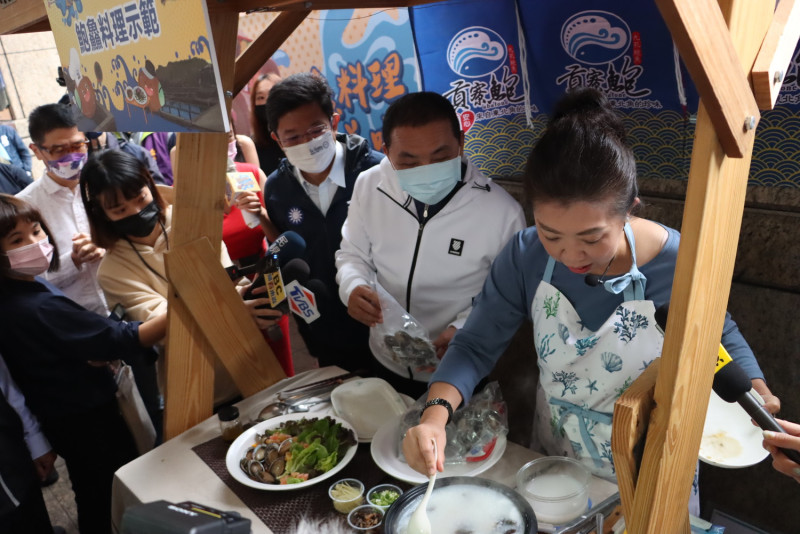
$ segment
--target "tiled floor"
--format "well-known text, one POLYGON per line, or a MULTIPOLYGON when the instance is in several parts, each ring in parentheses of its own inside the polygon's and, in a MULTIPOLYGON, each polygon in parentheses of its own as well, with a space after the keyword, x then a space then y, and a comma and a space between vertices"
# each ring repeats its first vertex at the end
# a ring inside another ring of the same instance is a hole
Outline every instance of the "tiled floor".
MULTIPOLYGON (((65 527, 67 534, 79 534, 77 526, 77 517, 74 497, 65 464, 62 458, 57 458, 56 467, 60 475, 59 480, 51 486, 43 489, 43 493, 52 524, 65 527)), ((296 374, 317 367, 317 361, 310 356, 304 344, 297 331, 294 321, 290 319, 290 338, 293 351, 293 358, 296 374)))

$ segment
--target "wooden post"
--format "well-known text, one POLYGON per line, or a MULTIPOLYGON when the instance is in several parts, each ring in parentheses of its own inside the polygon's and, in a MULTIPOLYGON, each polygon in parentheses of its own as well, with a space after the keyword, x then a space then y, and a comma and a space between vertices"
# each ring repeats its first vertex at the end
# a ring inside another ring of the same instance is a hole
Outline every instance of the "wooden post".
MULTIPOLYGON (((757 121, 759 115, 754 96, 747 80, 751 68, 743 70, 718 5, 714 0, 656 0, 657 5, 670 31, 678 49, 689 71, 713 123, 720 143, 729 157, 744 157, 747 145, 752 146, 755 133, 755 124, 749 130, 743 126, 751 117, 757 121)), ((772 2, 760 0, 764 5, 772 2)), ((759 41, 764 37, 760 34, 759 41)))
POLYGON ((775 104, 800 36, 800 0, 781 0, 776 9, 773 19, 753 67, 752 74, 752 82, 756 100, 760 109, 764 110, 773 108, 775 104))
POLYGON ((286 376, 276 358, 271 357, 271 350, 242 303, 241 299, 219 261, 219 253, 212 248, 209 240, 203 237, 172 249, 166 258, 166 266, 172 286, 187 305, 189 312, 215 353, 229 373, 244 397, 251 396, 286 376))
MULTIPOLYGON (((204 235, 208 238, 218 257, 222 238, 222 217, 227 151, 227 134, 223 133, 178 134, 176 168, 176 192, 170 246, 176 248, 204 235)), ((169 316, 166 367, 164 430, 165 439, 170 439, 212 415, 215 354, 184 302, 171 291, 167 301, 169 316)), ((231 90, 233 78, 233 63, 238 25, 238 12, 222 12, 210 17, 213 37, 219 64, 223 90, 231 90)))
MULTIPOLYGON (((741 159, 726 157, 711 118, 703 103, 703 92, 699 110, 682 226, 682 236, 676 268, 666 335, 655 392, 656 407, 652 414, 643 460, 636 488, 633 516, 626 519, 630 534, 688 532, 687 509, 692 478, 695 468, 732 275, 743 209, 753 141, 751 136, 741 159)), ((749 72, 772 17, 774 3, 757 0, 725 0, 723 6, 743 72, 749 72)), ((674 21, 666 20, 675 39, 680 35, 671 25, 674 21)), ((675 0, 675 4, 694 5, 693 0, 675 0)), ((716 79, 715 73, 707 73, 710 79, 716 79)))
POLYGON ((614 407, 611 443, 617 482, 624 517, 629 518, 633 516, 635 485, 639 472, 645 437, 654 405, 653 395, 661 359, 657 357, 617 400, 614 407))

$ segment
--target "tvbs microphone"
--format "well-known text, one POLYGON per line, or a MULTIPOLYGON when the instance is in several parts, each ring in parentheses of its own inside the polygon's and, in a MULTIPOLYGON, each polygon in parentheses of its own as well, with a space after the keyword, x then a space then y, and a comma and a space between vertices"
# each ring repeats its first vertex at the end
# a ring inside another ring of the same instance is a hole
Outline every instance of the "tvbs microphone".
MULTIPOLYGON (((721 399, 729 403, 738 403, 756 423, 760 428, 778 433, 785 433, 784 429, 762 405, 751 392, 752 386, 751 381, 739 364, 733 360, 721 343, 719 346, 712 389, 721 399)), ((663 331, 666 327, 669 303, 663 305, 656 310, 655 317, 658 325, 663 331)), ((791 460, 800 464, 800 453, 794 450, 781 448, 781 451, 791 460)))
MULTIPOLYGON (((263 262, 255 280, 245 293, 243 299, 248 300, 261 297, 253 294, 254 289, 264 286, 268 289, 263 298, 267 298, 270 302, 268 308, 279 310, 284 314, 289 312, 289 305, 286 300, 286 284, 308 280, 310 269, 304 260, 297 258, 290 260, 281 270, 276 254, 266 256, 267 260, 263 262)), ((283 335, 278 325, 272 325, 267 331, 270 338, 274 341, 282 339, 283 335)), ((256 309, 267 307, 262 305, 256 309)))
MULTIPOLYGON (((296 280, 286 285, 287 300, 291 311, 301 318, 308 324, 320 318, 320 314, 316 296, 314 291, 304 286, 296 280)), ((310 280, 307 285, 311 285, 316 280, 310 280)))

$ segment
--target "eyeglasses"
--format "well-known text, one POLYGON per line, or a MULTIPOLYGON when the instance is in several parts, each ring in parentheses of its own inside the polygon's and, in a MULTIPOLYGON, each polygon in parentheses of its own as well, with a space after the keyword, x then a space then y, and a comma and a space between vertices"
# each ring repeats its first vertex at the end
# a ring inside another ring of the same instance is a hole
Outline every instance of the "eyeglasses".
POLYGON ((54 145, 50 147, 46 147, 38 144, 39 149, 48 153, 57 160, 68 154, 76 152, 85 152, 90 142, 86 137, 84 140, 61 145, 54 145))
POLYGON ((330 129, 330 125, 325 124, 321 124, 308 129, 305 133, 289 137, 281 140, 283 146, 288 147, 295 146, 309 141, 318 137, 330 129))

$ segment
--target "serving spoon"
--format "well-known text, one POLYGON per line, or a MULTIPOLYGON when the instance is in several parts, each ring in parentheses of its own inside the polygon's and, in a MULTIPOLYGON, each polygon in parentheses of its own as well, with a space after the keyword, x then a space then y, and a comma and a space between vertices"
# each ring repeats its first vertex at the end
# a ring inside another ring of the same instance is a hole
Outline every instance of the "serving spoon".
POLYGON ((280 401, 271 403, 265 406, 258 414, 258 420, 265 420, 289 413, 293 413, 308 412, 311 406, 331 401, 329 397, 308 403, 294 404, 280 401))
MULTIPOLYGON (((407 526, 407 534, 432 534, 432 529, 431 524, 426 512, 427 505, 435 484, 436 474, 434 470, 434 474, 430 475, 427 489, 420 503, 411 516, 407 526)), ((438 463, 438 452, 436 440, 432 438, 434 450, 434 464, 438 463)))

